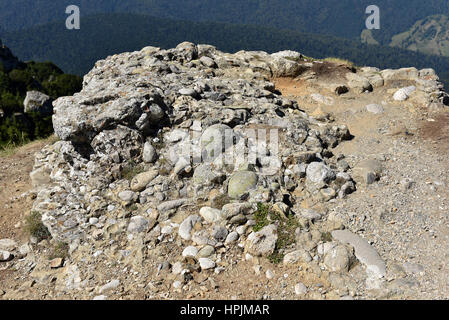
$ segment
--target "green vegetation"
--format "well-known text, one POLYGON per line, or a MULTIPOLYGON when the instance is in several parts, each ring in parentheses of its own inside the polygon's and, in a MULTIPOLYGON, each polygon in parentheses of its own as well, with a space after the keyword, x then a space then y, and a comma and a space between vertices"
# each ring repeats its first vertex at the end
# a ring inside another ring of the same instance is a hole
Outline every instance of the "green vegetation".
POLYGON ((78 76, 64 74, 57 66, 49 62, 37 63, 39 62, 27 62, 19 65, 16 69, 6 72, 0 62, 0 149, 10 149, 36 139, 48 137, 53 132, 51 116, 43 116, 36 112, 24 114, 23 102, 27 91, 36 90, 44 93, 55 99, 61 96, 70 95, 81 90, 82 79, 78 76))
POLYGON ((127 180, 131 180, 137 175, 145 171, 144 167, 140 164, 138 164, 132 160, 130 160, 122 170, 121 173, 122 178, 123 178, 127 180))
POLYGON ((51 260, 58 258, 66 259, 69 255, 69 246, 68 244, 64 242, 58 241, 52 246, 51 251, 49 255, 48 259, 51 260))
POLYGON ((277 223, 277 231, 278 237, 274 251, 268 258, 272 263, 276 264, 282 262, 284 255, 283 250, 294 243, 296 239, 296 229, 301 227, 295 216, 291 215, 285 216, 273 210, 269 204, 259 203, 257 205, 257 210, 254 214, 254 218, 256 223, 253 227, 253 231, 257 232, 272 223, 277 223))
POLYGON ((289 49, 298 51, 305 55, 319 59, 334 57, 350 61, 359 66, 374 66, 382 69, 414 66, 418 68, 434 68, 442 80, 449 79, 449 58, 424 54, 407 50, 385 46, 361 44, 359 38, 352 40, 326 35, 313 34, 285 29, 276 29, 272 27, 249 25, 235 25, 212 22, 197 22, 165 19, 137 14, 102 14, 83 17, 83 27, 75 32, 61 28, 61 22, 38 26, 30 29, 4 33, 3 40, 21 59, 53 61, 66 72, 82 75, 89 71, 97 60, 103 59, 109 55, 127 51, 139 50, 149 45, 165 48, 171 48, 184 41, 211 44, 226 52, 235 52, 241 50, 261 50, 272 52, 289 49))
POLYGON ((30 214, 25 217, 25 222, 24 229, 29 235, 34 237, 39 241, 50 238, 50 234, 48 230, 42 222, 42 217, 40 213, 36 211, 32 211, 30 214))

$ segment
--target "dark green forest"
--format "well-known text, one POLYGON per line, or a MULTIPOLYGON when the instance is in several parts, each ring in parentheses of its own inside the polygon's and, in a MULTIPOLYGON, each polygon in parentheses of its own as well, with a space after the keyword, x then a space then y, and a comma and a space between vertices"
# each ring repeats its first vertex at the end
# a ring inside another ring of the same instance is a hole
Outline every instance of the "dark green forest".
POLYGON ((136 13, 177 20, 185 20, 203 22, 220 22, 234 24, 249 24, 296 31, 331 35, 358 40, 361 32, 365 27, 365 10, 367 6, 374 4, 379 7, 381 14, 381 29, 374 32, 374 36, 383 44, 395 34, 401 33, 409 28, 417 21, 433 14, 444 14, 449 16, 449 2, 445 0, 379 0, 373 1, 367 0, 216 0, 65 0, 0 0, 0 27, 9 31, 27 28, 52 22, 62 21, 66 18, 65 9, 68 5, 79 5, 83 17, 99 13, 136 13))
POLYGON ((39 61, 49 60, 61 67, 65 72, 82 75, 89 71, 97 60, 102 59, 112 54, 128 51, 138 50, 149 45, 170 48, 184 41, 212 44, 222 51, 233 52, 244 50, 263 50, 269 52, 274 52, 287 49, 294 50, 315 58, 337 57, 351 60, 357 65, 375 66, 383 69, 414 66, 418 68, 435 68, 443 81, 449 80, 449 58, 421 54, 403 49, 363 44, 358 41, 330 36, 304 33, 290 30, 284 30, 248 25, 232 25, 220 23, 169 20, 142 15, 124 14, 103 14, 83 18, 81 30, 66 30, 62 22, 54 23, 14 32, 4 34, 3 41, 22 59, 39 61))
POLYGON ((44 62, 40 63, 32 62, 22 63, 16 68, 6 73, 0 61, 0 147, 9 144, 22 144, 35 139, 47 137, 53 132, 51 116, 42 116, 38 113, 23 113, 23 103, 27 91, 36 90, 44 93, 55 99, 61 96, 72 95, 76 92, 81 90, 82 80, 79 76, 64 74, 63 71, 51 62, 44 62))

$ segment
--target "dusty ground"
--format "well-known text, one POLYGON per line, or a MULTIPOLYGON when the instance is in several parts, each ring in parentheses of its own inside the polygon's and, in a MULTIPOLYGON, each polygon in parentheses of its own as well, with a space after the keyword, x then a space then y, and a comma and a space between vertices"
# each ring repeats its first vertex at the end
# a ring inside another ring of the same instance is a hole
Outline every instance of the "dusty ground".
MULTIPOLYGON (((325 92, 312 82, 289 79, 274 79, 276 86, 285 96, 297 100, 301 108, 312 114, 327 114, 339 124, 346 124, 355 138, 338 146, 334 154, 344 153, 352 166, 362 159, 372 156, 382 159, 385 167, 384 174, 379 182, 367 188, 362 188, 347 198, 329 204, 329 208, 342 216, 353 231, 361 232, 373 244, 389 267, 387 280, 389 288, 397 288, 397 292, 386 296, 351 289, 348 294, 357 298, 388 298, 449 299, 449 241, 449 196, 448 191, 449 175, 447 158, 449 154, 449 112, 429 115, 425 107, 413 100, 401 103, 388 100, 390 86, 376 88, 373 93, 354 95, 350 93, 338 97, 325 92), (311 93, 321 93, 334 99, 332 105, 318 104, 309 98, 311 93), (372 103, 384 105, 384 113, 377 115, 367 112, 365 106, 372 103), (403 264, 419 266, 417 273, 403 264), (405 178, 413 182, 410 187, 403 187, 405 178)), ((328 293, 329 285, 325 271, 318 277, 312 277, 306 267, 274 266, 264 258, 257 261, 240 261, 220 275, 213 275, 214 283, 205 280, 203 272, 189 284, 189 290, 183 292, 172 290, 170 295, 165 294, 169 288, 156 288, 152 293, 140 287, 137 279, 129 278, 128 282, 138 284, 123 291, 115 298, 130 299, 190 298, 201 299, 298 299, 294 291, 294 284, 302 282, 309 288, 308 299, 339 299, 333 292, 328 293), (265 273, 269 269, 275 272, 274 279, 267 279, 265 273), (261 266, 257 272, 254 266, 261 266)), ((20 148, 14 155, 0 158, 0 202, 2 206, 0 213, 0 238, 11 238, 21 243, 27 240, 20 224, 31 205, 31 198, 20 196, 30 189, 29 173, 33 164, 33 155, 46 142, 38 142, 20 148)), ((90 298, 81 292, 69 296, 56 292, 53 284, 43 287, 30 283, 14 270, 2 270, 0 265, 0 294, 25 287, 21 295, 13 298, 51 299, 90 298)), ((345 73, 345 67, 340 67, 336 70, 315 70, 322 81, 345 73)), ((359 265, 349 271, 352 278, 362 271, 359 265)), ((236 247, 235 257, 241 255, 236 247)), ((166 277, 167 273, 161 273, 160 277, 166 277)), ((157 276, 154 280, 157 287, 157 276)))

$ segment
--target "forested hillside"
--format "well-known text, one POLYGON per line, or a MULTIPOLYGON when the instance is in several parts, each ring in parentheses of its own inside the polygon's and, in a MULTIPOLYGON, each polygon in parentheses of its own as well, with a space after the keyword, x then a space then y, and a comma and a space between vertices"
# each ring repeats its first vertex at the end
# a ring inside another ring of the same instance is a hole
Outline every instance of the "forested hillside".
MULTIPOLYGON (((373 4, 370 0, 240 0, 131 0, 124 1, 118 0, 13 0, 0 0, 0 27, 9 31, 57 21, 62 21, 66 18, 65 9, 68 5, 74 4, 80 6, 82 17, 95 13, 140 13, 164 18, 179 19, 194 21, 221 22, 236 24, 251 24, 298 31, 334 35, 347 38, 358 38, 365 26, 366 15, 365 10, 367 6, 373 4)), ((379 0, 375 3, 381 10, 381 29, 374 32, 374 36, 383 44, 387 44, 393 35, 406 31, 417 21, 433 14, 444 14, 449 15, 449 2, 445 0, 379 0)))
POLYGON ((20 144, 38 138, 46 137, 53 132, 51 119, 51 115, 43 115, 36 112, 32 112, 24 113, 24 101, 27 91, 35 90, 46 94, 53 99, 61 96, 72 95, 76 92, 81 90, 82 79, 78 76, 64 74, 61 69, 52 63, 48 62, 44 62, 38 63, 33 61, 22 63, 12 70, 7 70, 6 71, 0 59, 0 147, 9 144, 20 144))
POLYGON ((38 61, 51 60, 66 72, 82 75, 90 70, 96 61, 112 54, 128 51, 139 50, 145 46, 151 45, 166 48, 172 47, 183 41, 213 44, 223 51, 234 52, 241 50, 261 50, 272 52, 288 49, 295 50, 313 58, 337 57, 350 60, 359 65, 368 65, 383 68, 398 68, 406 66, 414 66, 418 68, 431 67, 436 69, 442 78, 449 78, 449 58, 425 55, 401 49, 362 44, 358 41, 322 35, 308 34, 290 30, 281 30, 265 27, 170 20, 141 15, 125 14, 104 14, 84 18, 82 29, 74 31, 61 28, 61 23, 54 23, 5 34, 4 41, 21 59, 38 61))

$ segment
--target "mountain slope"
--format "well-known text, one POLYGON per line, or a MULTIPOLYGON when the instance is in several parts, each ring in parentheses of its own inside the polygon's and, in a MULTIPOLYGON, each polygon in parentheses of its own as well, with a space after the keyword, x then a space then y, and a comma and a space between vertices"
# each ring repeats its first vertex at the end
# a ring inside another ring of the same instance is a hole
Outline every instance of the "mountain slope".
MULTIPOLYGON (((251 24, 298 31, 335 35, 340 37, 357 38, 365 28, 365 8, 373 3, 369 0, 243 0, 129 0, 125 1, 117 0, 14 0, 0 0, 0 26, 9 31, 62 20, 66 18, 65 11, 66 6, 74 4, 80 6, 82 17, 96 13, 141 13, 164 18, 190 20, 207 22, 211 21, 238 24, 251 24)), ((376 39, 381 43, 385 44, 394 35, 405 31, 417 21, 433 14, 449 14, 449 3, 445 0, 378 0, 374 3, 381 9, 381 29, 374 32, 376 39)))
POLYGON ((321 58, 333 56, 350 60, 359 65, 370 65, 382 68, 397 68, 407 66, 414 66, 418 68, 431 67, 436 69, 442 78, 447 78, 444 74, 449 68, 449 58, 429 56, 397 48, 364 45, 359 42, 322 35, 309 34, 288 30, 280 30, 264 27, 169 20, 140 15, 126 14, 107 14, 84 17, 81 30, 71 31, 61 27, 61 23, 53 23, 25 30, 4 34, 4 42, 23 60, 52 60, 66 72, 82 75, 90 70, 96 61, 118 52, 138 50, 145 46, 151 45, 166 48, 172 47, 183 41, 189 41, 197 43, 209 43, 224 51, 233 52, 241 50, 261 50, 272 52, 288 49, 299 51, 306 55, 321 58))
POLYGON ((421 20, 416 23, 407 31, 393 37, 390 45, 410 50, 417 51, 427 54, 431 54, 449 56, 449 17, 442 15, 433 15, 421 20))

